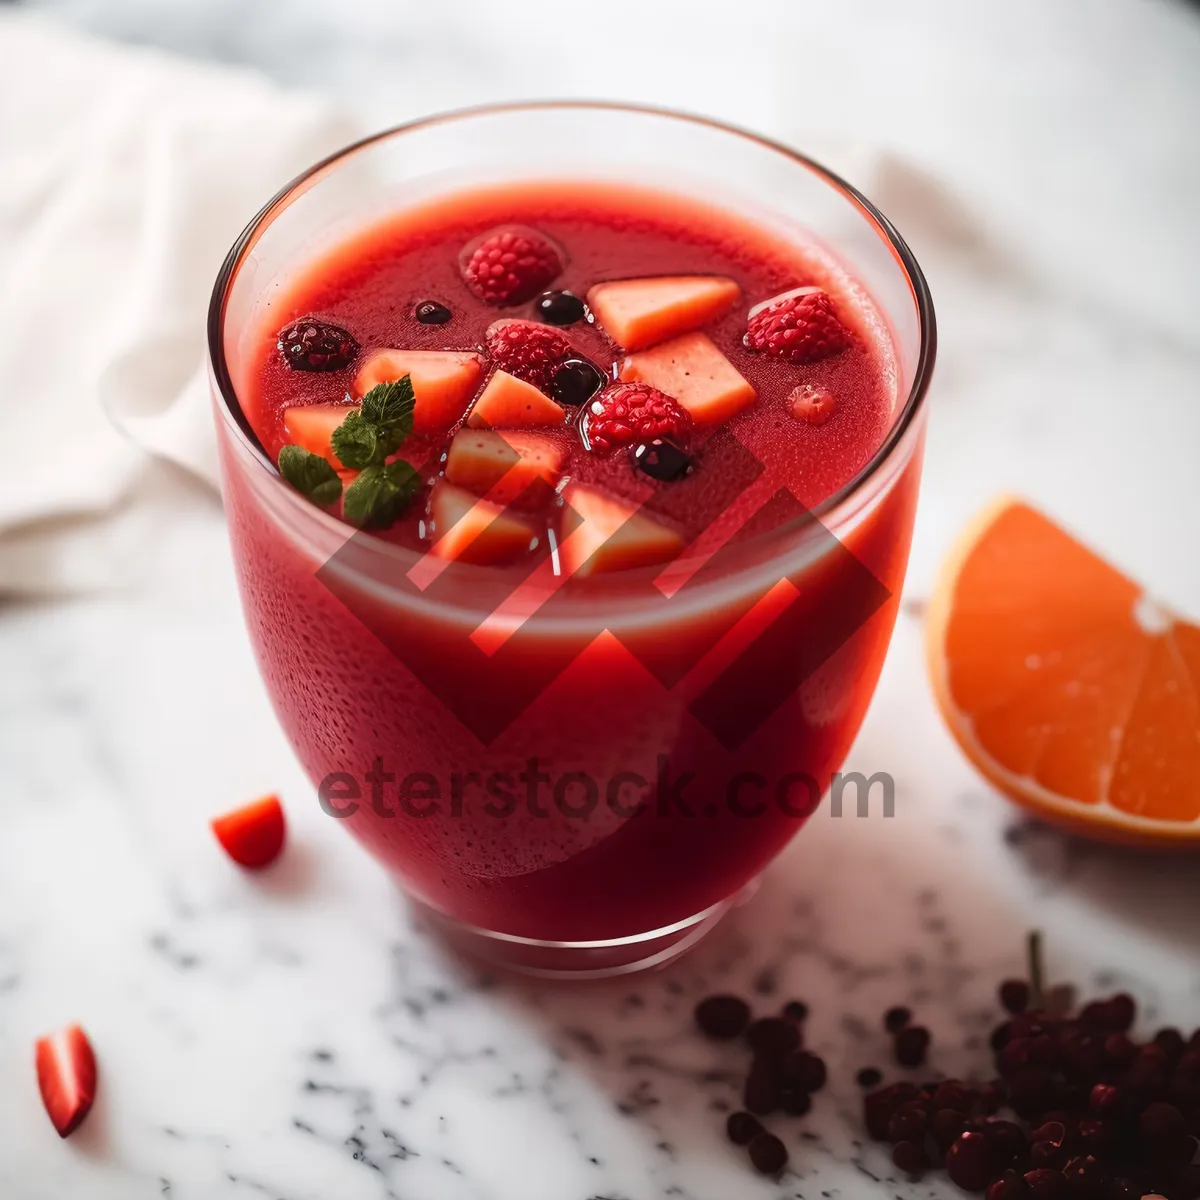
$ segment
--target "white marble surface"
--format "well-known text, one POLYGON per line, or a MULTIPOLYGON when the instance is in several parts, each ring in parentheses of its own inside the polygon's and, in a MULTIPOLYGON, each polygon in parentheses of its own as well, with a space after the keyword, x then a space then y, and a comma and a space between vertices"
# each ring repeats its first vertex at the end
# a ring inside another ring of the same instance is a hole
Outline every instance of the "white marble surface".
POLYGON ((241 626, 220 512, 209 496, 161 468, 146 468, 165 519, 141 577, 119 592, 74 602, 0 607, 0 1195, 7 1200, 241 1200, 614 1200, 950 1196, 953 1188, 896 1181, 881 1148, 861 1145, 852 1069, 886 1059, 877 1017, 888 1002, 910 1001, 937 1032, 936 1065, 955 1072, 978 1063, 996 977, 1017 969, 1024 930, 1045 929, 1056 975, 1092 988, 1127 985, 1164 1021, 1200 1022, 1200 871, 1195 863, 1087 845, 1026 823, 961 761, 932 708, 920 661, 920 602, 938 557, 969 512, 1000 488, 1027 492, 1194 616, 1200 612, 1200 494, 1193 460, 1200 441, 1200 15, 1166 0, 1021 0, 996 7, 937 0, 746 5, 613 3, 567 20, 565 4, 363 4, 350 23, 330 4, 61 0, 41 5, 100 28, 263 66, 287 81, 331 88, 376 122, 471 100, 572 93, 655 100, 714 113, 805 144, 845 139, 887 147, 942 183, 897 192, 892 214, 930 270, 944 338, 908 606, 851 764, 897 777, 896 818, 816 819, 771 872, 759 897, 682 964, 635 982, 558 989, 484 978, 425 938, 384 876, 318 810, 268 709, 241 626), (828 1055, 835 1080, 807 1120, 786 1127, 794 1169, 778 1183, 755 1180, 719 1135, 737 1056, 689 1035, 690 1005, 712 987, 747 990, 774 982, 763 1007, 796 995, 812 1004, 811 1042, 828 1055), (32 1039, 66 1019, 86 1023, 101 1059, 102 1094, 85 1128, 61 1144, 41 1113, 31 1067, 32 1039), (205 830, 210 814, 268 788, 284 792, 297 836, 284 862, 257 880, 231 870, 205 830))

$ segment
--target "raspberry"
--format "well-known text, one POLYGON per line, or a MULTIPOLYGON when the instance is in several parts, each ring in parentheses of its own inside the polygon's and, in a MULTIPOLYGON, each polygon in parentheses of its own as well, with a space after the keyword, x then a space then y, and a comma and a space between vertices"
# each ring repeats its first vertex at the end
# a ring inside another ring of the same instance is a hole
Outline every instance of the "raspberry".
POLYGON ((359 345, 350 333, 339 326, 307 316, 279 331, 278 347, 289 367, 295 370, 322 372, 338 370, 348 366, 358 353, 359 345))
POLYGON ((562 334, 548 326, 525 320, 511 319, 494 322, 485 333, 486 349, 496 366, 549 394, 555 372, 566 361, 574 356, 573 348, 562 334))
POLYGON ((538 294, 561 273, 565 264, 562 253, 550 240, 535 230, 521 226, 508 226, 494 229, 466 246, 460 255, 460 267, 465 282, 472 292, 485 303, 498 306, 519 304, 538 294))
POLYGON ((672 398, 647 384, 630 382, 611 384, 592 401, 587 410, 585 432, 590 448, 603 454, 616 447, 662 437, 678 437, 690 430, 691 418, 672 398))
POLYGON ((820 290, 807 291, 778 298, 752 314, 748 320, 744 343, 747 348, 798 365, 815 362, 843 351, 851 344, 851 335, 838 318, 828 295, 820 290))

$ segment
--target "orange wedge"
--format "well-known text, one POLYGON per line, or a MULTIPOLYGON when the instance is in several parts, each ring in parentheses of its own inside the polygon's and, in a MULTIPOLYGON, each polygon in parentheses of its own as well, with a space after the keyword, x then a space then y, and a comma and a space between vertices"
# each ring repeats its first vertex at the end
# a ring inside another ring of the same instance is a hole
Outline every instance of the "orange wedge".
POLYGON ((1001 498, 971 524, 944 566, 929 614, 927 651, 934 692, 945 720, 968 758, 998 788, 1042 817, 1088 836, 1130 844, 1200 848, 1200 626, 1185 622, 1149 600, 1140 587, 1040 513, 1017 499, 1001 498))

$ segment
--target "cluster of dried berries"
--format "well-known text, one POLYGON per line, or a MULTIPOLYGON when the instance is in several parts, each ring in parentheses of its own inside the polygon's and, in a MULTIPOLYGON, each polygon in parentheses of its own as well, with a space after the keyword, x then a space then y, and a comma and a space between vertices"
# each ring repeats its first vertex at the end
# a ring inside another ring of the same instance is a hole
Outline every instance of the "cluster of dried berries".
POLYGON ((812 1108, 812 1095, 824 1086, 828 1075, 824 1060, 803 1047, 803 1023, 809 1011, 801 1001, 788 1002, 780 1015, 753 1019, 749 1005, 738 996, 716 995, 703 1000, 695 1009, 695 1021, 704 1034, 715 1040, 743 1039, 753 1056, 743 1089, 744 1110, 729 1115, 725 1132, 732 1143, 746 1147, 753 1167, 762 1174, 776 1175, 786 1167, 789 1155, 782 1139, 766 1130, 759 1119, 780 1111, 791 1116, 804 1116, 812 1108))
MULTIPOLYGON (((1149 1042, 1139 1043, 1129 1036, 1137 1014, 1134 1000, 1124 993, 1087 1005, 1076 1016, 1056 1015, 1031 1005, 1031 987, 1017 979, 1002 984, 999 999, 1010 1015, 991 1035, 997 1077, 981 1085, 951 1079, 921 1086, 903 1081, 869 1093, 864 1100, 865 1121, 872 1137, 892 1143, 894 1165, 912 1175, 942 1165, 952 1181, 968 1192, 986 1192, 986 1200, 1142 1200, 1146 1196, 1177 1200, 1200 1198, 1200 1167, 1194 1162, 1200 1130, 1200 1029, 1188 1040, 1176 1029, 1163 1029, 1149 1042), (1010 1110, 1017 1120, 997 1118, 1000 1109, 1010 1110)), ((888 1014, 887 1026, 897 1040, 911 1027, 906 1016, 888 1014)))

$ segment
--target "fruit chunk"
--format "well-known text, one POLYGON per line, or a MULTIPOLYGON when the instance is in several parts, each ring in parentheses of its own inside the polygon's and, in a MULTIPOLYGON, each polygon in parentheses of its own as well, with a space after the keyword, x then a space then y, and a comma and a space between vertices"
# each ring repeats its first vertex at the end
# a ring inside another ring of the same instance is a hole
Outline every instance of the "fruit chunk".
POLYGON ((570 576, 584 576, 597 572, 631 568, 671 560, 684 549, 684 541, 680 536, 623 502, 582 485, 574 484, 565 489, 564 498, 569 511, 559 552, 564 573, 570 576))
POLYGON ((396 381, 407 374, 411 379, 415 397, 414 433, 431 434, 444 432, 454 425, 465 410, 482 374, 483 365, 480 356, 471 352, 386 349, 373 353, 361 367, 353 385, 358 396, 363 396, 377 384, 396 381))
POLYGON ((532 526, 500 505, 481 498, 442 479, 434 487, 430 502, 430 513, 436 538, 429 552, 435 557, 477 564, 492 564, 512 559, 528 550, 535 536, 532 526))
POLYGON ((812 363, 841 352, 852 344, 852 336, 837 316, 829 296, 819 288, 803 287, 780 295, 751 309, 748 319, 744 343, 747 348, 796 365, 812 363))
POLYGON ((314 454, 325 458, 336 468, 340 469, 342 465, 332 450, 331 439, 333 431, 340 426, 350 412, 359 410, 359 405, 322 405, 291 406, 284 411, 284 427, 288 442, 296 445, 314 454))
POLYGON ((669 396, 648 384, 636 382, 617 382, 608 386, 588 406, 583 427, 589 447, 594 451, 603 454, 617 447, 662 437, 682 437, 691 427, 690 416, 669 396))
POLYGON ((446 461, 445 474, 448 481, 477 493, 502 506, 515 502, 535 480, 542 480, 548 489, 552 489, 560 479, 563 451, 547 438, 518 431, 462 430, 453 437, 446 461))
POLYGON ((1087 835, 1124 842, 1200 846, 1200 670, 1200 629, 1152 606, 1137 585, 1044 516, 1020 501, 1004 497, 979 515, 943 567, 928 621, 928 660, 936 698, 954 736, 972 763, 1003 792, 1045 818, 1087 835))
POLYGON ((702 326, 727 312, 740 296, 740 288, 733 280, 718 276, 669 276, 615 281, 594 285, 587 294, 588 304, 597 320, 611 337, 625 350, 637 350, 702 326))
POLYGON ((66 1138, 82 1123, 93 1105, 97 1083, 97 1066, 90 1042, 80 1026, 71 1025, 36 1041, 35 1058, 39 1088, 45 1109, 60 1137, 66 1138))
POLYGON ((460 257, 461 272, 468 287, 478 298, 491 305, 514 305, 530 299, 554 280, 564 267, 564 256, 553 242, 535 229, 516 225, 496 228, 464 247, 460 257))
POLYGON ((642 381, 675 398, 697 424, 710 425, 724 422, 756 401, 756 391, 705 334, 696 331, 629 356, 622 362, 619 373, 620 379, 642 381))
POLYGON ((513 428, 560 425, 565 419, 565 411, 556 403, 533 386, 502 370, 497 370, 493 375, 473 406, 465 424, 472 428, 513 428))
POLYGON ((519 319, 505 319, 493 323, 485 333, 485 344, 493 365, 549 394, 555 373, 560 366, 575 355, 570 343, 563 334, 547 325, 519 319))
POLYGON ((275 795, 268 795, 244 807, 214 819, 211 823, 212 829, 223 848, 235 862, 250 869, 258 869, 269 865, 281 852, 285 838, 285 820, 281 803, 275 795))

